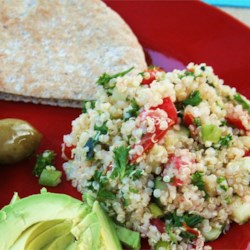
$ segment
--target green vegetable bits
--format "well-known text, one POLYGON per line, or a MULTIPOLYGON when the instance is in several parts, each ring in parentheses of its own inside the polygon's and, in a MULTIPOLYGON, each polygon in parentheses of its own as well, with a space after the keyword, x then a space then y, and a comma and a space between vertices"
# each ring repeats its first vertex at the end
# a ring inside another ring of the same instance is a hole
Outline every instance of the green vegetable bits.
POLYGON ((44 169, 41 174, 39 179, 39 183, 40 185, 54 187, 58 185, 61 181, 62 172, 57 170, 48 169, 44 169))
POLYGON ((211 124, 206 124, 201 126, 201 131, 202 139, 205 143, 206 142, 218 143, 220 139, 221 135, 221 131, 219 127, 215 125, 211 124))

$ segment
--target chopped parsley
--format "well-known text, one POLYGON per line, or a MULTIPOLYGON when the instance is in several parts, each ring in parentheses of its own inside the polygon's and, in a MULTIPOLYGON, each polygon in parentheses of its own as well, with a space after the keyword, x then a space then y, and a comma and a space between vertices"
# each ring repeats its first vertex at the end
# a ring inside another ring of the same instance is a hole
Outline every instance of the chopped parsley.
POLYGON ((138 170, 134 170, 130 175, 130 177, 134 180, 136 180, 140 178, 143 174, 143 170, 142 170, 136 169, 138 170))
POLYGON ((225 119, 223 122, 222 120, 220 126, 227 126, 227 121, 225 119))
POLYGON ((223 137, 220 137, 218 144, 219 144, 219 148, 223 147, 227 147, 228 148, 230 144, 230 143, 232 140, 233 139, 231 134, 229 134, 223 137))
POLYGON ((166 219, 171 226, 176 227, 182 227, 184 222, 185 223, 190 227, 193 228, 197 226, 203 219, 204 218, 198 215, 192 214, 190 214, 186 213, 181 216, 178 216, 176 212, 175 210, 174 212, 166 215, 166 219))
POLYGON ((113 75, 108 75, 110 74, 105 73, 99 77, 99 78, 96 83, 99 85, 103 86, 103 87, 110 96, 112 94, 112 90, 115 86, 115 84, 110 84, 110 80, 115 78, 124 76, 125 75, 131 71, 134 67, 129 68, 128 70, 121 72, 118 73, 113 75))
POLYGON ((93 109, 95 108, 96 100, 83 100, 82 103, 82 113, 87 113, 87 109, 89 108, 93 109))
POLYGON ((192 93, 191 94, 187 99, 182 102, 185 106, 189 105, 193 106, 197 106, 198 105, 202 102, 202 97, 201 99, 200 92, 197 90, 192 93))
POLYGON ((114 158, 114 167, 110 177, 113 179, 117 177, 124 178, 126 174, 126 169, 128 161, 128 156, 129 148, 128 148, 124 146, 122 146, 115 148, 113 151, 114 155, 113 160, 114 158))
POLYGON ((87 152, 86 156, 88 160, 92 160, 94 157, 95 152, 94 151, 95 146, 99 143, 99 140, 100 132, 97 132, 96 136, 94 138, 90 137, 84 146, 84 148, 88 148, 88 152, 87 152))
POLYGON ((180 236, 186 240, 190 240, 191 241, 197 238, 198 236, 194 234, 190 233, 186 231, 182 231, 180 234, 180 236))
POLYGON ((100 189, 97 194, 97 198, 100 200, 115 200, 116 196, 115 194, 108 190, 102 189, 100 189))
POLYGON ((250 115, 250 104, 244 97, 237 93, 237 94, 234 95, 234 99, 238 104, 242 105, 243 109, 245 109, 250 115))
POLYGON ((201 66, 200 68, 203 72, 204 70, 205 72, 206 68, 205 66, 201 66))
POLYGON ((132 117, 137 117, 139 113, 140 106, 136 103, 135 99, 132 99, 131 102, 130 109, 126 111, 126 113, 124 115, 124 120, 126 121, 130 119, 132 117))
POLYGON ((50 166, 53 165, 55 157, 55 153, 53 151, 49 150, 45 150, 42 154, 38 155, 37 154, 37 158, 35 166, 33 170, 33 174, 37 177, 39 177, 43 171, 46 167, 46 166, 50 166))
POLYGON ((104 123, 100 126, 97 126, 95 123, 94 128, 95 131, 99 131, 100 133, 104 135, 108 133, 108 127, 106 126, 106 122, 104 123))
POLYGON ((198 127, 202 126, 201 125, 201 119, 199 118, 194 118, 194 124, 198 127))
POLYGON ((203 177, 204 173, 199 171, 196 171, 193 175, 192 173, 192 178, 191 183, 196 186, 198 187, 198 189, 205 192, 205 198, 206 200, 208 198, 208 194, 206 190, 204 180, 203 182, 203 177))
POLYGON ((177 240, 176 237, 172 231, 170 225, 167 225, 166 228, 166 230, 169 236, 171 241, 176 244, 177 244, 177 240))
POLYGON ((211 82, 207 79, 206 78, 206 83, 210 86, 214 88, 215 88, 215 86, 213 82, 211 82))
POLYGON ((202 77, 202 74, 196 75, 195 76, 194 72, 186 70, 184 73, 185 74, 182 74, 178 75, 179 79, 181 79, 187 76, 191 76, 195 78, 194 79, 195 81, 198 77, 202 77))
POLYGON ((226 179, 226 178, 220 176, 220 177, 217 178, 217 183, 219 184, 221 185, 219 185, 222 190, 227 191, 228 189, 228 185, 226 179))

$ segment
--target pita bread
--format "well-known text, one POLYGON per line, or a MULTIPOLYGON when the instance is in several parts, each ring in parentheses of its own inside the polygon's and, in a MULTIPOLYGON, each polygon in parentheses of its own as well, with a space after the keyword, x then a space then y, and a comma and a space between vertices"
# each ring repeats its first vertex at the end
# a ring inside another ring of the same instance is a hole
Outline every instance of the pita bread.
POLYGON ((105 72, 112 74, 125 70, 133 66, 139 70, 146 69, 145 58, 141 47, 132 31, 119 15, 99 0, 0 0, 0 99, 31 101, 37 103, 51 104, 65 106, 80 106, 82 99, 95 99, 96 93, 101 89, 95 83, 99 76, 105 72))

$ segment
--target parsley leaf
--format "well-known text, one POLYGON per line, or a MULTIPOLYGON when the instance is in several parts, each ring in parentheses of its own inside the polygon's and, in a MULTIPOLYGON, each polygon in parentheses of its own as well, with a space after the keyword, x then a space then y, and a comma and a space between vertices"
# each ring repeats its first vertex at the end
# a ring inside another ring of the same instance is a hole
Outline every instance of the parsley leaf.
POLYGON ((137 169, 139 170, 135 170, 130 174, 130 178, 131 176, 133 180, 139 179, 143 174, 143 170, 141 170, 137 169))
POLYGON ((95 124, 94 126, 94 130, 97 131, 98 131, 102 134, 104 135, 108 133, 108 126, 107 128, 106 123, 107 122, 103 123, 100 127, 95 124))
POLYGON ((193 174, 192 175, 192 179, 191 183, 196 186, 197 186, 199 190, 201 190, 205 192, 205 199, 209 198, 208 197, 208 194, 206 190, 204 180, 203 182, 203 177, 204 173, 199 171, 197 171, 193 174))
POLYGON ((109 94, 113 93, 111 92, 112 90, 115 86, 116 85, 112 85, 109 83, 111 79, 118 78, 116 77, 121 77, 125 75, 131 71, 134 67, 132 67, 127 70, 122 72, 120 72, 119 73, 112 75, 110 75, 106 73, 102 74, 99 78, 96 83, 99 85, 103 86, 103 87, 106 91, 109 94))
POLYGON ((82 113, 87 113, 87 109, 89 108, 93 109, 95 108, 96 100, 83 100, 82 103, 82 113))
POLYGON ((129 148, 128 148, 124 146, 120 146, 120 147, 115 148, 113 152, 114 154, 114 158, 113 156, 114 162, 114 168, 112 172, 110 177, 111 177, 112 179, 117 177, 119 176, 122 180, 123 176, 124 178, 126 173, 126 168, 128 161, 128 156, 129 148))
POLYGON ((214 88, 215 88, 215 86, 213 82, 210 82, 207 78, 206 82, 208 85, 214 88))
POLYGON ((166 230, 169 236, 171 241, 176 244, 177 244, 177 240, 176 237, 172 231, 170 225, 167 225, 166 228, 166 230))
POLYGON ((196 75, 195 76, 194 72, 187 70, 186 70, 182 76, 181 74, 177 76, 179 77, 177 78, 181 79, 187 76, 193 76, 195 81, 197 78, 202 76, 202 74, 196 75))
POLYGON ((33 174, 37 177, 39 177, 43 171, 46 167, 46 166, 53 165, 54 159, 55 157, 55 153, 53 151, 49 150, 45 150, 42 154, 38 155, 37 154, 37 158, 35 166, 33 170, 33 174))
POLYGON ((192 228, 194 227, 201 222, 202 222, 203 219, 204 218, 198 215, 192 214, 185 214, 184 216, 184 220, 188 226, 192 228))
POLYGON ((99 140, 100 132, 97 132, 96 136, 94 138, 90 137, 84 146, 84 148, 88 147, 88 151, 86 155, 86 156, 88 160, 92 160, 94 157, 94 148, 99 142, 99 140))
POLYGON ((174 227, 182 227, 184 222, 190 227, 192 228, 198 225, 204 218, 198 215, 192 214, 190 214, 186 213, 181 216, 178 216, 175 210, 174 212, 169 214, 165 217, 168 222, 174 227))
POLYGON ((97 194, 97 198, 101 200, 115 200, 116 197, 115 194, 110 191, 104 189, 100 189, 97 194))
POLYGON ((220 138, 218 144, 219 144, 219 148, 223 147, 224 146, 228 148, 230 143, 232 140, 233 139, 231 134, 229 134, 225 136, 220 138))
POLYGON ((182 102, 185 106, 189 105, 193 106, 197 106, 198 105, 202 102, 202 97, 201 99, 200 92, 197 90, 192 93, 191 94, 187 99, 182 102))
POLYGON ((226 120, 225 120, 221 121, 220 127, 221 126, 227 126, 227 124, 228 124, 226 120))
POLYGON ((186 240, 193 240, 197 238, 198 236, 194 234, 190 233, 186 231, 182 231, 180 235, 180 236, 186 240))
POLYGON ((137 117, 139 113, 140 106, 137 104, 135 99, 132 99, 131 102, 130 109, 126 111, 126 113, 124 115, 124 119, 125 121, 129 120, 129 118, 133 117, 137 117))
POLYGON ((199 118, 194 118, 194 123, 197 127, 201 126, 201 119, 199 118))
POLYGON ((219 184, 221 185, 219 185, 222 190, 227 191, 228 189, 228 185, 226 180, 227 179, 221 176, 220 175, 217 179, 217 183, 219 184))
POLYGON ((247 110, 250 115, 250 105, 249 101, 247 101, 244 97, 237 93, 237 94, 234 95, 234 99, 238 104, 242 105, 243 109, 247 110))

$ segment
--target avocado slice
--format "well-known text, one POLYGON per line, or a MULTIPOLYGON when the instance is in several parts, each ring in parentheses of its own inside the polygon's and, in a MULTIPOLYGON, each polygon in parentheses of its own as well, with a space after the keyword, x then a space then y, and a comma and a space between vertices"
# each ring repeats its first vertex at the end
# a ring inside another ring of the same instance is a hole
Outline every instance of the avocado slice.
POLYGON ((126 246, 130 248, 135 250, 139 250, 140 248, 140 236, 139 232, 136 232, 126 228, 125 227, 114 224, 119 240, 126 246))
POLYGON ((62 222, 62 220, 53 220, 49 221, 44 221, 36 224, 30 227, 23 232, 15 242, 10 249, 11 250, 16 250, 25 249, 26 245, 28 244, 35 238, 48 229, 62 222))
POLYGON ((71 226, 72 226, 72 222, 70 221, 66 221, 66 220, 48 229, 41 234, 39 235, 35 238, 28 244, 26 244, 25 249, 26 250, 42 249, 64 234, 66 233, 64 232, 70 232, 71 226))
POLYGON ((46 250, 55 250, 68 248, 66 247, 69 246, 73 243, 74 243, 74 238, 73 234, 69 232, 70 233, 66 233, 61 236, 54 241, 50 244, 45 247, 46 250))
POLYGON ((100 224, 98 220, 98 218, 95 212, 92 212, 86 216, 77 226, 72 229, 72 232, 75 236, 77 240, 77 244, 76 249, 86 249, 97 250, 101 248, 101 229, 100 224))
POLYGON ((62 194, 46 193, 41 193, 43 194, 34 195, 15 201, 14 203, 6 206, 0 211, 0 249, 9 249, 23 232, 28 228, 33 225, 39 222, 51 220, 53 217, 53 220, 70 220, 73 222, 73 226, 79 222, 85 215, 89 213, 90 209, 87 205, 83 204, 82 202, 67 195, 62 194))
POLYGON ((105 212, 101 207, 97 201, 95 201, 93 205, 93 210, 96 214, 98 218, 101 228, 102 246, 106 249, 118 250, 122 250, 121 244, 118 238, 117 233, 115 230, 114 225, 113 225, 111 220, 105 212))

